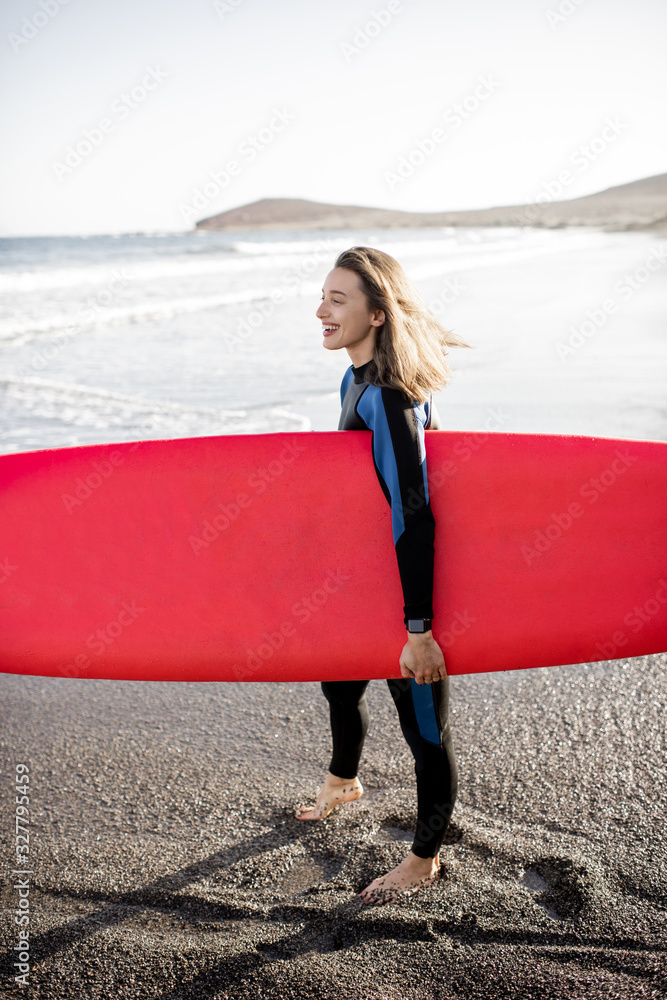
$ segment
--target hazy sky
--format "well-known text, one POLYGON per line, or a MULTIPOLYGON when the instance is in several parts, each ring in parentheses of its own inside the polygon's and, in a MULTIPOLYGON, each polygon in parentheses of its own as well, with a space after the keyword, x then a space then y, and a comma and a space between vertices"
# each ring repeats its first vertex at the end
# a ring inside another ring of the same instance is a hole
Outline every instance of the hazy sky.
POLYGON ((98 233, 190 229, 196 219, 264 197, 301 197, 328 202, 431 211, 530 202, 540 196, 570 198, 667 170, 667 133, 665 129, 667 6, 663 0, 380 0, 376 2, 285 0, 5 0, 0 9, 3 156, 0 171, 4 206, 0 220, 0 234, 98 233))

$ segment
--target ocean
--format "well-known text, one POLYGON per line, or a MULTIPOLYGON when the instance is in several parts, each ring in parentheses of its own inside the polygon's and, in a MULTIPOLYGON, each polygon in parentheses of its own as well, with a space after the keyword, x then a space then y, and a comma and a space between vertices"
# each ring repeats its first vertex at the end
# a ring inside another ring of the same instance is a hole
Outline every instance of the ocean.
POLYGON ((349 362, 346 354, 324 351, 316 312, 323 280, 340 250, 359 243, 379 247, 399 259, 434 313, 473 347, 452 352, 453 381, 436 400, 446 427, 484 433, 497 430, 664 439, 667 433, 665 308, 667 297, 666 243, 650 233, 611 233, 590 229, 497 228, 334 231, 143 233, 120 235, 6 238, 0 241, 0 453, 152 438, 336 429, 341 378, 349 362))

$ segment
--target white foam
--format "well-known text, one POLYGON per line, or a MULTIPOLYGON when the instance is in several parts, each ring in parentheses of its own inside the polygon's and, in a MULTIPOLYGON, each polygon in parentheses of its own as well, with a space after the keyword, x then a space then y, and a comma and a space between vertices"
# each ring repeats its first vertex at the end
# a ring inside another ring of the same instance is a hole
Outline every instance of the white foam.
MULTIPOLYGON (((114 265, 73 265, 69 267, 41 268, 34 270, 0 272, 0 294, 108 286, 112 290, 117 287, 167 279, 190 279, 217 275, 250 274, 262 269, 296 266, 307 256, 312 256, 313 250, 305 250, 297 243, 284 244, 285 250, 276 251, 258 244, 247 244, 255 248, 241 255, 232 253, 198 253, 180 257, 160 258, 141 262, 120 260, 114 265)), ((319 255, 324 260, 333 252, 330 248, 320 248, 319 255)))
POLYGON ((175 436, 236 433, 241 434, 283 431, 306 431, 310 429, 309 420, 282 407, 262 407, 255 409, 228 410, 152 400, 72 383, 65 383, 34 377, 10 377, 0 379, 0 387, 12 401, 36 416, 70 426, 90 428, 98 432, 120 429, 125 433, 152 434, 175 436))
MULTIPOLYGON (((217 308, 232 304, 257 302, 267 299, 266 291, 255 288, 209 296, 196 296, 159 300, 144 301, 125 306, 99 307, 86 306, 75 312, 61 312, 48 314, 44 317, 21 320, 11 319, 0 322, 0 340, 22 343, 36 336, 67 331, 69 336, 96 326, 123 323, 137 323, 155 319, 168 319, 175 316, 217 308)), ((298 294, 298 289, 284 291, 284 296, 298 294)))

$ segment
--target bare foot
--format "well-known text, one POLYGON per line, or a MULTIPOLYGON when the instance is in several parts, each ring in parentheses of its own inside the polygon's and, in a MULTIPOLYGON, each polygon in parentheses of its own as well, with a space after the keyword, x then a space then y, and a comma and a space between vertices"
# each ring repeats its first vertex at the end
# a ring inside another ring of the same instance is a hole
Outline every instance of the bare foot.
POLYGON ((421 887, 433 881, 439 870, 439 855, 432 858, 423 859, 417 856, 411 851, 407 857, 396 867, 383 876, 376 879, 372 882, 359 894, 366 903, 373 905, 379 905, 392 902, 400 896, 413 894, 421 887))
POLYGON ((315 805, 311 807, 307 806, 301 806, 296 813, 296 817, 302 820, 317 820, 325 818, 339 803, 357 800, 363 793, 363 788, 358 778, 348 779, 342 779, 328 772, 323 785, 319 792, 315 805))

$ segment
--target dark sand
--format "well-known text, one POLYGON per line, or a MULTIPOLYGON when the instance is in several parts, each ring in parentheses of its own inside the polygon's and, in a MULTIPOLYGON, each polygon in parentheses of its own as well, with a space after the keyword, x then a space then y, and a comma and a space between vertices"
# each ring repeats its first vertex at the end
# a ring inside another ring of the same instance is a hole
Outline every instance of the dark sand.
POLYGON ((432 886, 391 906, 363 907, 355 895, 371 879, 396 864, 409 848, 415 811, 412 765, 385 682, 372 682, 369 691, 372 719, 361 775, 367 794, 320 823, 302 823, 293 817, 294 808, 309 799, 329 760, 327 708, 316 684, 159 684, 1 676, 4 841, 2 995, 42 998, 384 998, 642 998, 667 996, 666 702, 667 655, 639 659, 452 679, 453 723, 460 770, 460 794, 443 853, 442 877, 432 886), (13 765, 25 761, 31 767, 31 969, 27 989, 12 982, 17 892, 12 886, 13 765))

